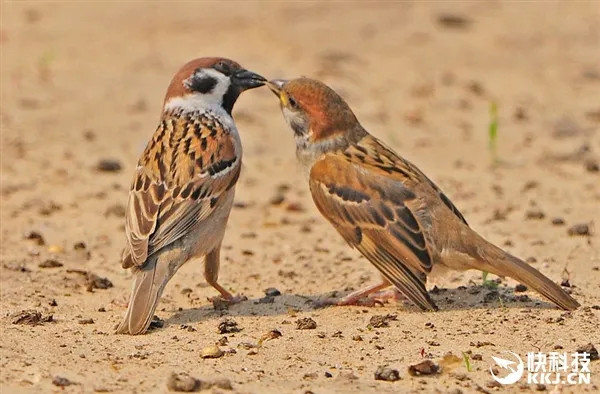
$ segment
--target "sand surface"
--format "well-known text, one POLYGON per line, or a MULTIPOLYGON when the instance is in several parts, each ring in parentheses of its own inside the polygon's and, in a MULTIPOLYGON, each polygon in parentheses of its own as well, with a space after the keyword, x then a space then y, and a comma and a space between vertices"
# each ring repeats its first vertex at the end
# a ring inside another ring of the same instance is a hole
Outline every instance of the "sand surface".
MULTIPOLYGON (((589 2, 349 3, 200 3, 3 2, 0 42, 2 51, 1 156, 1 392, 165 392, 170 373, 185 373, 202 380, 228 379, 235 393, 282 393, 524 392, 561 390, 524 383, 495 388, 489 373, 492 357, 508 349, 524 357, 527 352, 573 351, 590 342, 600 348, 599 320, 600 290, 600 172, 600 2, 589 2), (313 206, 303 173, 295 161, 293 139, 280 114, 277 101, 266 88, 244 93, 233 112, 244 144, 244 166, 222 253, 221 284, 250 300, 220 312, 207 300, 217 293, 204 283, 200 261, 185 265, 169 284, 157 312, 165 325, 137 338, 112 334, 123 313, 130 289, 130 274, 119 266, 125 240, 123 211, 136 160, 157 125, 164 93, 173 73, 192 57, 225 55, 270 78, 309 76, 325 80, 347 99, 366 128, 417 165, 444 190, 480 234, 530 263, 556 282, 567 280, 582 308, 572 313, 561 312, 532 292, 514 293, 516 282, 502 279, 497 290, 483 286, 480 272, 451 273, 430 283, 440 312, 426 314, 403 302, 376 307, 315 308, 312 301, 376 282, 378 273, 358 252, 349 249, 313 206), (449 352, 462 359, 463 352, 470 357, 471 373, 462 361, 433 376, 409 376, 408 366, 429 358, 438 363, 449 352), (494 100, 499 108, 498 166, 493 166, 488 143, 489 106, 494 100), (398 370, 401 381, 375 381, 374 374, 380 364, 398 370), (17 324, 16 314, 27 309, 40 312, 38 325, 17 324), (225 354, 219 359, 201 359, 202 349, 219 342, 225 354), (96 169, 100 160, 117 160, 122 169, 108 173, 96 169), (234 319, 239 332, 218 333, 224 318, 234 319), (569 227, 589 223, 590 235, 569 236, 569 227), (373 316, 394 314, 387 327, 372 327, 373 316), (311 318, 317 328, 299 331, 296 320, 311 318), (251 348, 274 329, 282 335, 251 348), (266 288, 277 288, 282 295, 265 299, 266 288)), ((592 362, 592 385, 562 388, 562 392, 595 392, 600 384, 600 362, 592 362)), ((207 392, 231 392, 217 385, 207 392)))

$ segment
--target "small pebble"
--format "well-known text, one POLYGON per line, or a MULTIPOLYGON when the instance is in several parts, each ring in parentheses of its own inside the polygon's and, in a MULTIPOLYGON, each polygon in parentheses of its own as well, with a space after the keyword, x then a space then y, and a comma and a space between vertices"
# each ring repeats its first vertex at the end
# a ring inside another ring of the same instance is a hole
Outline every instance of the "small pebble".
POLYGON ((311 318, 301 318, 303 319, 298 319, 296 322, 297 327, 295 327, 299 330, 303 330, 316 329, 317 327, 317 323, 311 318))
POLYGON ((56 260, 52 259, 48 259, 44 261, 40 263, 39 263, 38 267, 43 268, 58 268, 63 266, 64 265, 60 262, 56 260))
POLYGON ((58 376, 55 376, 52 381, 52 384, 59 387, 66 387, 75 384, 73 382, 66 378, 58 376))
POLYGON ((397 381, 401 379, 400 375, 398 371, 389 367, 386 365, 382 365, 377 368, 374 374, 375 381, 376 380, 378 380, 392 382, 397 381))
POLYGON ((517 292, 524 292, 528 290, 527 286, 526 286, 522 284, 517 284, 514 291, 517 292))
POLYGON ((98 171, 105 172, 119 172, 122 168, 120 162, 114 159, 101 159, 97 164, 96 168, 98 171))
POLYGON ((438 373, 440 369, 438 365, 428 359, 413 365, 408 366, 408 373, 412 376, 426 375, 430 375, 438 373))
POLYGON ((222 357, 224 353, 223 352, 218 346, 214 345, 210 345, 202 349, 201 353, 201 357, 205 359, 208 358, 218 358, 222 357))
POLYGON ((278 289, 274 288, 270 287, 272 288, 268 288, 264 291, 266 296, 272 297, 276 297, 281 295, 281 293, 278 289))
POLYGON ((591 234, 590 228, 589 224, 583 223, 579 223, 581 224, 576 224, 572 226, 568 229, 568 235, 573 236, 590 236, 591 234))

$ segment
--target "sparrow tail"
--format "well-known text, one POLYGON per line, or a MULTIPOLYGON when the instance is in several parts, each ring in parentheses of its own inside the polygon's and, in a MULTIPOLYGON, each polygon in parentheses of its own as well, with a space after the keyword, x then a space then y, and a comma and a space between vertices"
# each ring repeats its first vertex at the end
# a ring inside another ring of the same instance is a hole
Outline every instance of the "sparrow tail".
POLYGON ((516 257, 509 254, 494 246, 499 253, 494 253, 494 258, 486 258, 483 266, 473 267, 483 271, 489 272, 499 276, 507 276, 535 290, 544 296, 564 310, 575 310, 581 305, 559 286, 530 265, 516 257))
POLYGON ((136 335, 145 333, 150 325, 164 288, 172 275, 169 269, 169 264, 159 261, 159 254, 155 254, 149 258, 143 266, 134 268, 134 277, 133 288, 127 311, 122 321, 116 331, 117 334, 127 334, 136 335))

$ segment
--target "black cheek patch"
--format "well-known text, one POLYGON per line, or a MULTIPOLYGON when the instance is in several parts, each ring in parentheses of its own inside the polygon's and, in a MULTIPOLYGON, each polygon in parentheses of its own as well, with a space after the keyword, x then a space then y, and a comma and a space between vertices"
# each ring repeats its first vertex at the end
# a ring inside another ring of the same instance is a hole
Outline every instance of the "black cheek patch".
POLYGON ((217 83, 217 80, 213 77, 204 75, 206 76, 194 76, 189 82, 188 86, 192 91, 204 94, 210 93, 213 90, 217 83))

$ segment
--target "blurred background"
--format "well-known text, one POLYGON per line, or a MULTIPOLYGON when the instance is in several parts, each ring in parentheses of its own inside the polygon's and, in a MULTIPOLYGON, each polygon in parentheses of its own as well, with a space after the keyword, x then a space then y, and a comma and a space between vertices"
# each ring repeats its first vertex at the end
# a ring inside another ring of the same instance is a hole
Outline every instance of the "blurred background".
MULTIPOLYGON (((127 189, 139 155, 158 124, 164 94, 172 76, 186 61, 199 56, 226 56, 269 78, 309 77, 322 79, 343 95, 367 129, 418 166, 448 194, 476 230, 495 243, 524 258, 558 282, 570 278, 584 304, 598 304, 599 261, 598 239, 591 222, 599 220, 600 188, 598 164, 600 112, 600 5, 597 1, 362 2, 67 2, 3 1, 0 40, 2 55, 1 136, 2 194, 0 255, 2 259, 1 304, 5 316, 33 307, 44 315, 53 314, 58 323, 33 328, 2 321, 4 358, 2 383, 5 387, 44 388, 57 373, 101 387, 79 357, 91 348, 106 349, 102 354, 86 356, 107 369, 103 373, 111 390, 149 389, 167 376, 165 364, 183 368, 198 357, 145 339, 143 352, 137 348, 143 340, 93 334, 110 332, 122 314, 131 279, 120 266, 127 189), (111 280, 112 287, 89 292, 89 273, 111 280), (37 334, 45 333, 54 339, 43 345, 47 353, 31 356, 37 334), (158 367, 156 376, 140 378, 136 363, 158 367), (137 354, 134 364, 122 362, 130 354, 137 354), (86 317, 94 320, 94 326, 79 325, 86 317)), ((241 306, 234 312, 241 323, 247 322, 245 334, 257 338, 269 327, 277 326, 291 307, 309 314, 303 298, 371 283, 378 278, 371 265, 348 248, 313 207, 302 172, 295 162, 293 139, 280 114, 277 101, 265 87, 243 94, 233 112, 244 144, 244 166, 225 243, 221 279, 228 288, 258 299, 266 287, 276 287, 290 298, 276 304, 241 306)), ((215 292, 203 285, 201 263, 187 265, 166 290, 160 314, 180 336, 189 335, 195 349, 214 340, 215 313, 205 299, 215 292), (179 325, 188 325, 199 332, 178 331, 179 325)), ((236 382, 265 393, 279 384, 303 387, 302 368, 270 358, 250 360, 238 360, 253 372, 234 377, 236 382), (271 385, 258 383, 261 367, 271 372, 271 385)), ((401 311, 407 329, 444 317, 443 330, 453 331, 469 313, 467 308, 485 301, 483 293, 458 292, 459 306, 437 300, 442 309, 456 308, 452 315, 426 315, 401 311)), ((310 366, 343 362, 360 377, 364 362, 347 357, 353 341, 332 349, 326 361, 320 359, 321 346, 289 342, 279 352, 302 352, 310 366)), ((324 330, 359 324, 352 309, 330 309, 318 323, 324 330)), ((425 339, 411 337, 401 354, 377 353, 373 362, 395 362, 418 351, 425 339)), ((585 318, 557 328, 556 338, 585 336, 585 318)), ((480 274, 453 274, 437 283, 451 289, 479 280, 480 274)), ((465 338, 454 338, 435 351, 467 349, 465 338)), ((510 342, 515 326, 500 327, 494 343, 510 342)), ((365 391, 373 389, 370 368, 364 368, 366 378, 350 386, 365 391)), ((209 375, 239 368, 202 364, 202 372, 209 375)), ((164 342, 175 335, 167 330, 152 335, 164 342)), ((399 337, 382 336, 383 345, 394 347, 399 337)), ((521 338, 527 352, 532 342, 521 338)), ((544 327, 530 327, 547 335, 544 327)))

